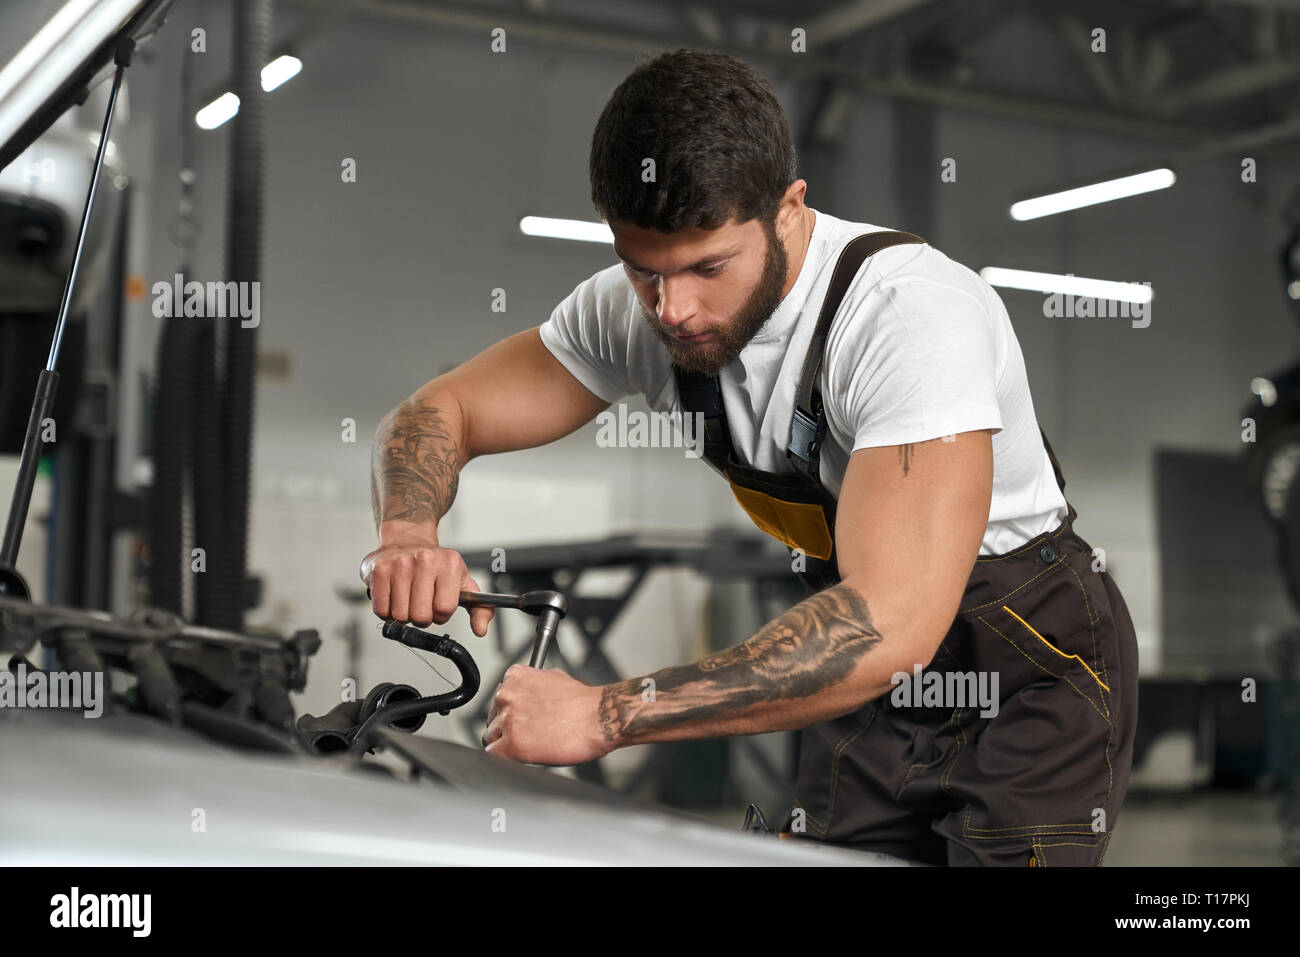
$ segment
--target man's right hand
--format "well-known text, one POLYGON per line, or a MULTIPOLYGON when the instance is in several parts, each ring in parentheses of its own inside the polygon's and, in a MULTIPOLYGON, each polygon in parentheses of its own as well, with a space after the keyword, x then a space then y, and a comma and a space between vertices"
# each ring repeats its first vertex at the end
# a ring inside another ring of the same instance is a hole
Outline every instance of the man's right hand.
MULTIPOLYGON (((457 551, 424 541, 398 541, 383 544, 361 561, 360 576, 369 588, 374 613, 380 618, 412 623, 420 627, 447 622, 457 610, 461 591, 482 591, 469 573, 461 555, 457 551)), ((485 636, 495 611, 491 606, 479 606, 470 610, 471 627, 476 636, 485 636)))
MULTIPOLYGON (((610 406, 580 383, 543 343, 538 327, 509 336, 458 367, 433 379, 384 417, 377 429, 372 455, 372 502, 380 544, 361 564, 360 575, 370 588, 373 611, 380 617, 423 625, 446 622, 457 609, 460 591, 479 591, 458 553, 438 546, 437 524, 454 500, 461 468, 477 456, 536 447, 566 436, 610 406)), ((480 606, 469 612, 474 633, 485 636, 494 609, 480 606)))

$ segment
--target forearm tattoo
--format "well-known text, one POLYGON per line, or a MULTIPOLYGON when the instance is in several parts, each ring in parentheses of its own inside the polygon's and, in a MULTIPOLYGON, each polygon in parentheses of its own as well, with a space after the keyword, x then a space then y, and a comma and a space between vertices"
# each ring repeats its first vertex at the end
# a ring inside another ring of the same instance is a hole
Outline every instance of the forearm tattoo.
POLYGON ((865 599, 853 588, 841 583, 811 596, 759 630, 755 635, 740 644, 694 664, 667 668, 651 675, 653 695, 648 694, 640 677, 606 687, 602 694, 599 716, 601 730, 607 742, 636 733, 708 718, 759 703, 808 698, 846 679, 865 655, 882 639, 873 625, 865 599))
POLYGON ((372 460, 372 505, 376 523, 395 520, 418 522, 437 521, 447 512, 455 498, 461 465, 461 453, 441 410, 430 403, 422 400, 405 402, 391 413, 386 431, 375 443, 372 460))

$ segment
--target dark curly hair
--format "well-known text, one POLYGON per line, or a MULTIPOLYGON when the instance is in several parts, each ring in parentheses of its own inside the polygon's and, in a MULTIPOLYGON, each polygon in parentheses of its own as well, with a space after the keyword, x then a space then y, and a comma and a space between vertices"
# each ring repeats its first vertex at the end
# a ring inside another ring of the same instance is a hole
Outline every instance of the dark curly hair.
POLYGON ((715 229, 733 217, 742 223, 756 218, 770 224, 785 191, 795 178, 795 151, 787 120, 769 82, 751 66, 729 55, 681 49, 641 62, 613 91, 598 120, 593 134, 589 165, 593 205, 606 222, 623 222, 667 232, 693 228, 715 229), (643 182, 643 162, 654 159, 655 181, 643 182))

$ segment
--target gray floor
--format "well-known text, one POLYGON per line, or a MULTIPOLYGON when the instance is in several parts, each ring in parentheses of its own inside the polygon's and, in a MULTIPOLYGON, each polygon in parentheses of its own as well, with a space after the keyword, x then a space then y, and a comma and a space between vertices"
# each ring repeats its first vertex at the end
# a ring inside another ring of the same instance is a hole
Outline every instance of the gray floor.
MULTIPOLYGON (((1138 866, 1284 866, 1278 795, 1236 791, 1201 790, 1197 792, 1130 794, 1122 811, 1104 862, 1107 867, 1138 866)), ((724 827, 739 829, 744 817, 744 808, 695 810, 690 812, 724 827)))
POLYGON ((1283 838, 1279 815, 1280 797, 1275 794, 1259 794, 1241 791, 1206 791, 1190 793, 1141 796, 1130 795, 1121 813, 1105 862, 1106 866, 1285 866, 1281 851, 1283 838))

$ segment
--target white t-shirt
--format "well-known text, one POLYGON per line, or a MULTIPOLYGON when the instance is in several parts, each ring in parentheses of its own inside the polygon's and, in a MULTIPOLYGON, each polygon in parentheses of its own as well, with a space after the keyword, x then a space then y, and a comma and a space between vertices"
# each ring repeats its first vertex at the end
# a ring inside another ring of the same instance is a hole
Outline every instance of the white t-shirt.
MULTIPOLYGON (((1021 351, 1002 301, 984 279, 930 245, 907 244, 888 247, 866 260, 848 289, 830 327, 820 382, 828 426, 820 461, 821 482, 838 496, 850 453, 862 448, 916 443, 966 431, 992 429, 994 475, 989 519, 979 554, 994 555, 1010 551, 1061 523, 1068 510, 1040 437, 1021 351)), ((838 254, 853 237, 887 227, 845 221, 817 211, 808 251, 793 287, 755 337, 718 375, 736 459, 764 471, 791 472, 786 453, 800 372, 838 254)), ((682 412, 668 352, 649 327, 620 263, 581 282, 539 329, 543 343, 586 388, 609 403, 633 393, 643 394, 654 412, 682 412)))

